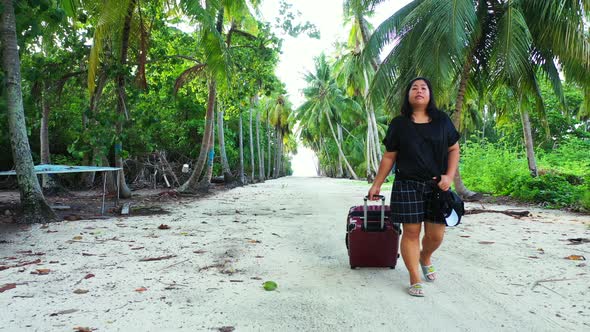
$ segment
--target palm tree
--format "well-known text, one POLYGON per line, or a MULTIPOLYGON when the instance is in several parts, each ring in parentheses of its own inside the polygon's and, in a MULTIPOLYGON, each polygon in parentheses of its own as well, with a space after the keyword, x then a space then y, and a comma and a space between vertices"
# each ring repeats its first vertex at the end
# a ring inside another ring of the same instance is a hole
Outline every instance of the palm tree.
POLYGON ((343 161, 349 174, 356 180, 358 177, 349 162, 343 150, 334 128, 333 121, 339 122, 338 117, 340 112, 344 112, 351 108, 359 107, 357 103, 345 97, 342 92, 338 87, 331 73, 331 69, 324 54, 322 54, 315 59, 315 73, 309 72, 304 76, 308 86, 303 90, 306 101, 298 108, 296 119, 302 122, 301 126, 308 126, 325 121, 327 122, 339 152, 339 156, 343 161))
MULTIPOLYGON (((372 98, 384 101, 398 109, 401 88, 412 78, 419 75, 431 77, 436 91, 453 91, 453 93, 439 95, 439 103, 446 105, 454 104, 453 122, 457 128, 462 129, 461 116, 463 110, 465 94, 470 81, 477 75, 489 75, 488 85, 495 86, 504 85, 513 91, 516 108, 522 115, 523 123, 528 119, 528 108, 532 108, 543 117, 544 111, 536 74, 540 72, 551 81, 556 95, 564 101, 557 63, 567 78, 587 86, 590 81, 590 47, 585 31, 584 19, 589 17, 590 0, 573 1, 537 0, 512 1, 508 0, 475 1, 470 0, 452 0, 448 1, 413 1, 386 20, 376 29, 367 46, 367 56, 374 57, 387 43, 398 42, 383 61, 373 81, 372 98), (528 103, 530 97, 535 103, 528 103)), ((465 188, 458 174, 454 183, 457 191, 466 196, 473 194, 465 188)), ((533 144, 527 144, 531 173, 535 175, 533 144)), ((372 1, 366 0, 367 5, 373 6, 381 0, 372 1)), ((526 142, 531 134, 524 132, 526 142)))
MULTIPOLYGON (((200 1, 194 0, 185 0, 180 3, 185 12, 195 18, 200 25, 205 60, 203 64, 199 64, 186 70, 177 81, 177 86, 180 86, 204 68, 206 70, 209 83, 209 96, 206 117, 207 121, 197 165, 190 177, 179 189, 179 191, 193 191, 197 189, 198 181, 204 165, 206 153, 210 148, 209 140, 212 130, 214 107, 216 101, 217 87, 218 82, 230 83, 232 63, 230 49, 232 33, 236 32, 247 35, 251 35, 257 33, 257 26, 245 0, 234 1, 226 0, 205 0, 206 7, 202 7, 200 1), (230 27, 225 37, 223 35, 224 19, 230 22, 230 27), (248 33, 238 29, 244 27, 248 33)), ((255 0, 250 0, 249 2, 255 9, 259 2, 255 0)))
MULTIPOLYGON (((127 76, 126 71, 129 49, 131 45, 132 35, 137 32, 132 31, 132 26, 137 26, 141 31, 136 33, 141 35, 140 50, 141 58, 138 77, 145 77, 145 60, 147 43, 145 29, 141 15, 141 9, 138 4, 138 0, 131 0, 119 1, 109 0, 103 3, 97 4, 96 2, 84 1, 94 11, 98 11, 97 18, 97 23, 94 30, 93 42, 88 63, 88 88, 92 101, 94 92, 102 92, 97 90, 97 79, 101 61, 119 68, 114 76, 116 86, 114 90, 117 102, 117 119, 115 125, 116 138, 114 143, 115 161, 115 167, 120 167, 123 171, 123 148, 122 137, 124 124, 129 118, 129 108, 127 104, 126 83, 127 76), (116 55, 111 58, 104 55, 108 52, 116 55), (137 19, 141 20, 139 24, 131 24, 137 19)), ((125 181, 124 171, 118 172, 120 189, 120 195, 125 198, 131 196, 131 192, 125 181)))
POLYGON ((0 4, 3 8, 0 14, 0 43, 2 47, 2 69, 4 73, 4 87, 6 94, 7 111, 11 141, 12 153, 16 171, 24 217, 23 221, 27 223, 43 223, 57 220, 56 216, 45 200, 35 173, 29 142, 27 136, 22 97, 20 62, 16 31, 16 19, 12 0, 3 0, 0 4))
POLYGON ((249 139, 250 153, 251 175, 251 181, 254 182, 255 176, 255 157, 253 133, 253 111, 258 105, 258 96, 254 95, 250 100, 249 111, 249 139))
POLYGON ((264 161, 264 155, 263 146, 261 146, 260 141, 261 111, 260 107, 258 107, 256 111, 256 142, 258 154, 258 159, 259 177, 259 181, 263 182, 265 180, 264 161))
POLYGON ((225 147, 224 122, 224 111, 223 106, 220 101, 218 104, 218 135, 219 147, 222 163, 222 167, 225 185, 232 183, 234 179, 230 169, 225 147))
POLYGON ((344 11, 347 17, 352 23, 347 44, 341 46, 342 53, 338 58, 335 67, 335 72, 339 85, 344 86, 348 96, 355 99, 366 111, 366 126, 365 155, 367 179, 370 183, 378 169, 379 161, 381 158, 381 144, 379 138, 379 127, 376 120, 375 105, 369 101, 369 90, 370 82, 373 78, 375 72, 378 68, 377 59, 362 56, 362 52, 366 46, 370 35, 371 27, 365 17, 373 14, 373 9, 365 7, 363 1, 355 0, 347 0, 344 4, 344 11))
POLYGON ((267 104, 269 111, 270 124, 274 125, 275 143, 275 147, 274 164, 272 170, 272 177, 277 178, 281 176, 283 161, 284 149, 284 145, 286 137, 290 132, 290 118, 292 111, 292 105, 284 95, 280 94, 273 97, 267 104))

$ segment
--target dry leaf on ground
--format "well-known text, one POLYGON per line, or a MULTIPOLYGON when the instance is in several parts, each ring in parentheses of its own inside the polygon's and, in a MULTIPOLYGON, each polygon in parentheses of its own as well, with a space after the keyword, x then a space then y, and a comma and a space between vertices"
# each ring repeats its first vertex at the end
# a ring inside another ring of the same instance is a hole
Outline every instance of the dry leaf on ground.
POLYGON ((15 288, 16 288, 16 283, 7 283, 9 284, 5 284, 1 287, 0 288, 0 293, 1 293, 8 290, 15 288))
POLYGON ((46 275, 50 273, 52 271, 49 269, 36 269, 36 270, 31 272, 31 274, 44 275, 46 275))
POLYGON ((176 257, 176 255, 169 255, 167 256, 156 257, 146 258, 145 258, 138 260, 142 262, 151 261, 155 261, 164 260, 176 257))
POLYGON ((96 329, 93 328, 85 327, 78 326, 76 326, 72 329, 76 332, 90 332, 96 329))
POLYGON ((568 238, 570 239, 566 239, 571 243, 568 244, 572 245, 576 245, 584 243, 590 243, 590 239, 586 238, 568 238))
POLYGON ((586 258, 584 256, 580 255, 570 255, 566 257, 563 258, 570 260, 586 260, 586 258))
POLYGON ((64 314, 68 314, 73 313, 79 311, 78 309, 66 309, 68 310, 64 310, 54 313, 50 314, 50 316, 55 316, 64 314))

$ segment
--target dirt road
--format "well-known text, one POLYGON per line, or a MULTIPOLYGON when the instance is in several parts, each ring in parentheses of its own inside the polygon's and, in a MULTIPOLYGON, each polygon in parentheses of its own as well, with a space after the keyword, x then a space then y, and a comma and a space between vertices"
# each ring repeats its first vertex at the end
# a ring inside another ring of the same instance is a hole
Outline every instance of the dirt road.
MULTIPOLYGON (((590 331, 590 269, 584 260, 564 259, 572 254, 590 258, 590 243, 570 244, 571 238, 590 238, 590 217, 555 211, 531 209, 533 216, 520 219, 497 213, 484 213, 467 216, 461 226, 447 230, 445 242, 432 260, 439 271, 437 282, 425 284, 426 298, 414 298, 407 295, 408 274, 400 258, 397 269, 350 269, 344 242, 345 218, 349 206, 360 204, 368 187, 357 182, 320 178, 299 178, 289 177, 219 193, 198 201, 173 203, 165 207, 171 214, 143 217, 64 222, 27 228, 4 228, 0 234, 0 270, 0 288, 0 331, 73 331, 76 326, 102 331, 383 331, 590 331), (265 291, 260 285, 269 279, 279 284, 276 291, 265 291), (163 223, 170 229, 158 229, 163 223)), ((517 207, 470 204, 466 207, 503 210, 517 207)))

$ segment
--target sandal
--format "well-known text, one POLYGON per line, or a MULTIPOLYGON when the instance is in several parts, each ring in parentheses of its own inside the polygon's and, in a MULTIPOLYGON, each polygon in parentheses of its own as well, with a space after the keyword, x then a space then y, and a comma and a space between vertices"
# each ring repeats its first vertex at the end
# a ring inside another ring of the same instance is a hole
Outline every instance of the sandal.
POLYGON ((424 297, 424 293, 422 284, 420 283, 415 283, 408 288, 408 294, 412 296, 419 297, 424 297))
POLYGON ((425 280, 429 282, 432 282, 436 280, 436 271, 434 267, 434 265, 425 266, 421 264, 420 264, 422 271, 424 275, 425 280))

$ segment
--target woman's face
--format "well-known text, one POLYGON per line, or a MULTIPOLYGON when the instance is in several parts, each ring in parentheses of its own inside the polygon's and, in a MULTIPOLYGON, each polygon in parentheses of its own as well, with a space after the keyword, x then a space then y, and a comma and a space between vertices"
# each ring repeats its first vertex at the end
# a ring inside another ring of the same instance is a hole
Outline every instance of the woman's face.
POLYGON ((409 96, 408 96, 410 104, 413 108, 417 106, 427 106, 430 100, 430 92, 426 82, 423 80, 418 80, 413 82, 409 92, 409 96))

